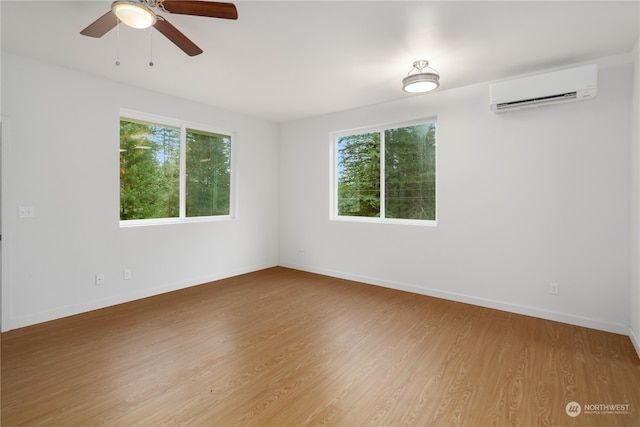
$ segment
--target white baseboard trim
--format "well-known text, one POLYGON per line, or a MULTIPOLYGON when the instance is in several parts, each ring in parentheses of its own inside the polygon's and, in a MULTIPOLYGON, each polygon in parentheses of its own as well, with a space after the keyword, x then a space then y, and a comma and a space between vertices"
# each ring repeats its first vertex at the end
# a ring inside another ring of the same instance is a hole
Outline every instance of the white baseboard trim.
POLYGON ((279 263, 281 264, 257 265, 209 277, 205 277, 182 282, 170 283, 157 287, 74 305, 66 306, 21 317, 11 318, 10 329, 16 329, 44 322, 58 319, 132 301, 162 294, 268 268, 279 266, 388 288, 489 308, 590 328, 629 336, 639 356, 640 354, 640 341, 629 326, 578 316, 541 309, 455 293, 420 287, 396 282, 384 281, 371 277, 350 274, 333 270, 313 268, 308 266, 291 263, 279 263))
MULTIPOLYGON (((629 326, 595 319, 526 306, 450 292, 443 291, 400 283, 380 280, 375 278, 350 274, 337 271, 315 268, 303 265, 288 263, 279 264, 285 267, 333 277, 414 293, 489 308, 573 325, 624 335, 629 335, 629 326)), ((637 339, 634 344, 638 351, 637 339)))
POLYGON ((185 281, 164 284, 160 286, 152 288, 147 288, 142 290, 78 304, 61 307, 51 310, 36 313, 21 317, 12 318, 10 325, 11 329, 16 329, 87 312, 137 300, 187 288, 248 273, 277 266, 277 264, 270 265, 258 265, 207 277, 198 278, 185 281))

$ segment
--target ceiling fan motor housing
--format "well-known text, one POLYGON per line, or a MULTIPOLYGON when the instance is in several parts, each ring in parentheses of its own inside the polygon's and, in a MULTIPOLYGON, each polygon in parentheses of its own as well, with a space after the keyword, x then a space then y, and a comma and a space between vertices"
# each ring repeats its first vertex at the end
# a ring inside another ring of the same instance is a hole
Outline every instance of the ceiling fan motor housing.
POLYGON ((96 38, 101 37, 122 22, 135 29, 147 28, 152 26, 165 36, 189 56, 194 56, 204 52, 181 32, 167 21, 165 17, 156 14, 151 8, 155 7, 166 13, 236 20, 238 16, 236 6, 231 3, 218 2, 201 0, 115 0, 111 6, 111 10, 106 13, 80 32, 83 35, 96 38))

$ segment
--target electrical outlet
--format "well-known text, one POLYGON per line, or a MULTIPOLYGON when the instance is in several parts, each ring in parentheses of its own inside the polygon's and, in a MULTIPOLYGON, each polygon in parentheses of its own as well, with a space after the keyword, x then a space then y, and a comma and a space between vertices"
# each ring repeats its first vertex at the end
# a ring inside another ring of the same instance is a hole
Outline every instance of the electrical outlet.
POLYGON ((132 274, 131 269, 127 269, 123 270, 123 279, 126 280, 130 280, 132 276, 132 274))
POLYGON ((95 285, 104 285, 105 283, 105 275, 102 273, 97 273, 95 276, 95 285))
POLYGON ((549 289, 549 293, 552 295, 559 295, 559 284, 557 283, 550 283, 549 289))
POLYGON ((35 210, 33 206, 20 206, 18 209, 18 218, 33 218, 35 215, 35 210))

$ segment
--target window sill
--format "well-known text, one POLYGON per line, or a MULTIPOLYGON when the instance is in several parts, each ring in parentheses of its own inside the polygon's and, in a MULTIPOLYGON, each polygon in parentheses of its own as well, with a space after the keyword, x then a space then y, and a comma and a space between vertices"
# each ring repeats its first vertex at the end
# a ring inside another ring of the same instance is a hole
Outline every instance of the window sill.
POLYGON ((162 225, 185 224, 193 223, 214 222, 229 221, 237 219, 229 215, 222 215, 220 216, 192 217, 190 218, 169 218, 149 219, 127 220, 123 220, 119 221, 120 228, 126 228, 150 226, 162 225))
POLYGON ((351 222, 364 223, 381 224, 398 225, 404 225, 433 227, 437 226, 437 220, 426 220, 404 219, 375 218, 367 217, 341 216, 335 216, 329 220, 334 221, 351 222))

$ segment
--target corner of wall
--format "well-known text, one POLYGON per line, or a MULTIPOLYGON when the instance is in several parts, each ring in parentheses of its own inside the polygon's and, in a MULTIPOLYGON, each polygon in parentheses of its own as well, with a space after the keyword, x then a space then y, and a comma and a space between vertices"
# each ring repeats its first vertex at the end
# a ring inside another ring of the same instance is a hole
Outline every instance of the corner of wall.
POLYGON ((631 258, 630 291, 630 317, 629 336, 639 356, 640 354, 640 232, 640 117, 640 36, 633 51, 634 61, 633 88, 631 111, 631 163, 632 176, 630 200, 631 204, 631 258))

